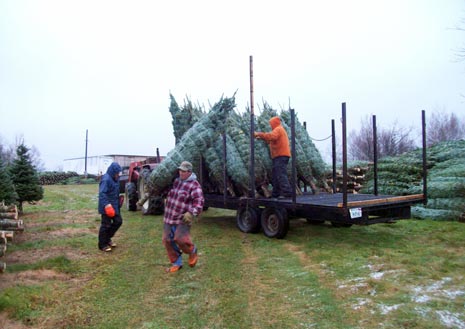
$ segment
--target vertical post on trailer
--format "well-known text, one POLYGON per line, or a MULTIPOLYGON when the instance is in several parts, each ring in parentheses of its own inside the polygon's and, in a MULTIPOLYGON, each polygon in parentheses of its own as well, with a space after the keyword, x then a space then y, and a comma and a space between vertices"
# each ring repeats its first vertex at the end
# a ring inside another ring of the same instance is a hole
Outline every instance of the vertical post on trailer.
POLYGON ((422 110, 422 145, 423 151, 422 149, 423 170, 423 174, 422 172, 423 178, 423 195, 424 197, 423 204, 426 205, 428 200, 427 195, 427 164, 426 143, 426 125, 425 110, 422 110))
POLYGON ((295 137, 296 139, 295 130, 295 113, 294 109, 290 109, 291 119, 291 151, 292 159, 291 157, 292 169, 291 185, 292 187, 292 198, 294 204, 296 201, 296 148, 295 137))
POLYGON ((333 193, 334 195, 337 191, 336 178, 337 180, 336 173, 336 144, 335 125, 335 121, 333 118, 331 121, 332 151, 332 187, 333 193))
POLYGON ((160 157, 159 148, 156 148, 157 163, 160 163, 161 161, 160 157))
POLYGON ((346 210, 347 206, 347 183, 348 179, 347 174, 347 140, 346 119, 346 102, 342 103, 342 134, 343 162, 343 206, 346 210))
POLYGON ((377 116, 373 115, 373 154, 374 168, 373 166, 374 174, 374 195, 378 195, 378 167, 377 169, 378 161, 378 155, 377 144, 378 146, 377 139, 377 132, 376 117, 377 116))
MULTIPOLYGON (((306 132, 307 129, 307 126, 306 121, 303 122, 303 126, 306 132)), ((306 194, 307 190, 307 185, 304 181, 304 191, 306 194)))
POLYGON ((254 93, 253 84, 253 58, 251 55, 249 58, 250 84, 250 153, 249 176, 249 197, 254 199, 255 195, 255 177, 254 162, 255 164, 254 157, 254 134, 255 130, 254 125, 254 96, 253 91, 254 93))

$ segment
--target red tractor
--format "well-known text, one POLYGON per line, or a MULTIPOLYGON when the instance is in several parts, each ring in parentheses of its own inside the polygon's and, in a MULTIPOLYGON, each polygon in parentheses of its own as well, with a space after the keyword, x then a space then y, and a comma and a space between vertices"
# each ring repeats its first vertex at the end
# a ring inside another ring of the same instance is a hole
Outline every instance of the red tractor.
POLYGON ((164 210, 164 201, 162 197, 145 197, 145 185, 153 169, 160 164, 161 160, 160 156, 147 158, 147 160, 131 162, 129 167, 123 168, 123 174, 120 178, 120 191, 125 194, 124 203, 128 211, 136 211, 140 209, 144 215, 156 214, 162 214, 164 210))

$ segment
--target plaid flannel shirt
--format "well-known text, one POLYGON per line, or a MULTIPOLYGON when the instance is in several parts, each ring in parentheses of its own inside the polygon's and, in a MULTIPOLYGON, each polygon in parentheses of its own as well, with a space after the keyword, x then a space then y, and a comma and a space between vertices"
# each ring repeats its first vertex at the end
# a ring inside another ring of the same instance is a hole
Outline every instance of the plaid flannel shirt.
POLYGON ((179 178, 176 178, 166 200, 164 215, 164 223, 171 225, 177 225, 183 223, 183 215, 185 212, 189 212, 196 216, 200 214, 203 209, 204 201, 203 192, 195 174, 193 172, 190 177, 183 181, 179 178))

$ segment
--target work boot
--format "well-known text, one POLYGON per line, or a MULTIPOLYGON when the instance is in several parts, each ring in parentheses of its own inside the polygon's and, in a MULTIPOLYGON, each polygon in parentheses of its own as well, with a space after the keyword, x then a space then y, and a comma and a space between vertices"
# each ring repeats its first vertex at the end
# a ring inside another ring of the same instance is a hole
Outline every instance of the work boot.
POLYGON ((104 252, 111 252, 112 250, 113 249, 109 246, 107 246, 100 249, 100 250, 104 252))
POLYGON ((198 260, 198 252, 196 247, 194 247, 193 252, 189 254, 189 258, 188 262, 190 267, 194 267, 196 264, 198 260))
POLYGON ((182 265, 173 265, 170 267, 165 269, 165 272, 168 273, 173 273, 179 271, 182 267, 182 265))

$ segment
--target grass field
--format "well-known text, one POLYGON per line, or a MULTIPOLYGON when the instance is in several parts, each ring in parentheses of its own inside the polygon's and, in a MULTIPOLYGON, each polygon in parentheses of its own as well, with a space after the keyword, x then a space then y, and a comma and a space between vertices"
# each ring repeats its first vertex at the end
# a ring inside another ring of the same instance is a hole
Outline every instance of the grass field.
POLYGON ((7 272, 0 275, 0 327, 7 328, 346 328, 465 328, 465 227, 464 223, 405 220, 390 224, 336 228, 329 225, 310 225, 303 219, 291 220, 290 230, 284 240, 270 239, 261 234, 244 234, 235 227, 235 212, 210 208, 192 228, 192 235, 200 251, 199 264, 194 268, 185 267, 179 272, 170 275, 163 272, 168 262, 161 240, 162 218, 123 211, 124 224, 113 240, 120 245, 111 253, 105 254, 97 249, 97 235, 100 219, 97 213, 97 185, 45 186, 45 198, 36 205, 25 205, 25 232, 16 235, 3 260, 7 262, 7 272))

